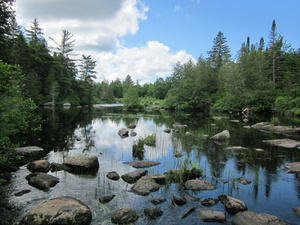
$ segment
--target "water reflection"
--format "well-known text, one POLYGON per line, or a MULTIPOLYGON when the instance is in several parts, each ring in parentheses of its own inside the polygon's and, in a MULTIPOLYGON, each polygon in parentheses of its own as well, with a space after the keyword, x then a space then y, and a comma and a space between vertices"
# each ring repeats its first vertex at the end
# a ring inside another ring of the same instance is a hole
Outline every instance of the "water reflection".
MULTIPOLYGON (((138 113, 134 114, 123 112, 117 108, 105 108, 101 105, 97 108, 77 108, 40 110, 40 114, 43 119, 43 131, 17 137, 21 139, 24 145, 37 145, 43 147, 49 151, 46 158, 51 162, 62 163, 65 157, 80 153, 94 154, 99 158, 100 167, 96 176, 90 175, 77 175, 62 171, 51 173, 55 176, 60 178, 60 183, 48 192, 43 192, 29 186, 24 178, 29 172, 24 166, 16 173, 11 183, 1 187, 1 197, 0 204, 8 208, 0 211, 0 219, 4 214, 9 214, 10 222, 16 222, 29 210, 38 204, 50 198, 66 195, 80 199, 93 210, 93 224, 105 224, 115 210, 124 207, 131 207, 141 213, 145 207, 151 205, 148 197, 138 196, 130 192, 131 185, 121 181, 111 181, 106 178, 107 172, 116 171, 121 175, 136 169, 122 163, 134 160, 132 156, 132 147, 134 142, 149 135, 156 134, 156 147, 145 146, 144 160, 159 161, 161 165, 147 169, 150 174, 160 174, 172 169, 181 168, 188 157, 194 164, 198 163, 204 172, 204 179, 209 180, 217 186, 217 190, 193 192, 178 188, 176 184, 166 185, 150 196, 165 197, 169 200, 163 204, 164 214, 160 219, 148 221, 145 217, 140 218, 137 224, 198 224, 199 220, 196 214, 191 215, 183 220, 178 220, 178 215, 182 214, 188 207, 206 208, 198 203, 189 202, 186 206, 180 207, 171 204, 170 199, 173 194, 183 195, 187 194, 194 195, 202 199, 210 197, 215 198, 222 193, 243 200, 251 211, 268 213, 277 216, 282 220, 291 224, 297 224, 299 220, 291 210, 300 204, 300 180, 299 175, 285 174, 281 165, 286 163, 300 160, 300 155, 297 149, 287 149, 267 146, 261 141, 265 139, 279 138, 279 135, 273 135, 243 128, 254 120, 246 124, 242 122, 236 123, 229 120, 222 120, 216 121, 201 115, 180 114, 163 111, 138 113), (138 136, 123 139, 118 136, 118 130, 125 127, 134 122, 137 126, 134 130, 138 136), (226 129, 230 130, 231 137, 229 141, 224 143, 213 142, 209 137, 226 129), (105 205, 101 205, 98 201, 99 197, 108 194, 117 194, 113 201, 105 205), (253 182, 249 185, 243 185, 235 180, 240 177, 247 177, 253 182), (188 127, 182 127, 170 133, 163 132, 167 128, 174 129, 173 124, 186 124, 188 127), (23 189, 31 189, 30 193, 20 197, 13 196, 14 193, 23 189), (231 150, 227 146, 241 146, 249 148, 242 150, 231 150), (221 182, 222 179, 228 180, 228 184, 221 182), (174 157, 179 153, 184 155, 181 157, 174 157), (255 151, 261 148, 265 151, 255 151)), ((218 204, 211 209, 224 210, 224 205, 218 204)))

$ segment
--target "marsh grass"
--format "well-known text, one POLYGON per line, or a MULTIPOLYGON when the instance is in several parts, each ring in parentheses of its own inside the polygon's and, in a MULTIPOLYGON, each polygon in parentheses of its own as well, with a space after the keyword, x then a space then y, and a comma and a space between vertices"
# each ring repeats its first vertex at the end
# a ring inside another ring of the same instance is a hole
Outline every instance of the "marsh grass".
POLYGON ((157 135, 153 134, 151 135, 150 135, 144 138, 143 140, 144 144, 150 147, 156 147, 156 136, 157 135))
POLYGON ((137 141, 133 143, 132 152, 133 157, 135 157, 141 160, 144 158, 144 143, 143 139, 141 139, 137 140, 137 141))

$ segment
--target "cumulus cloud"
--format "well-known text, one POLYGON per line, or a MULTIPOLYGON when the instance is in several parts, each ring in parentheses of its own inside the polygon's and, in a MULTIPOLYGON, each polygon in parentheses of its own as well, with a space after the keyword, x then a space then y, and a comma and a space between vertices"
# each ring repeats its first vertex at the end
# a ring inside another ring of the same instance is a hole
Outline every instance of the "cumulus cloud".
POLYGON ((173 53, 171 52, 170 48, 161 43, 157 41, 148 41, 146 45, 141 47, 128 48, 120 46, 115 53, 102 53, 97 55, 98 65, 98 79, 99 81, 105 78, 111 81, 117 78, 124 80, 128 74, 132 77, 133 81, 137 81, 137 80, 141 83, 149 83, 155 81, 159 77, 165 78, 170 75, 174 66, 178 61, 182 63, 186 62, 190 59, 193 60, 192 56, 188 54, 183 50, 173 53))
POLYGON ((126 75, 130 74, 134 81, 138 80, 142 83, 155 81, 158 76, 164 78, 172 72, 173 67, 177 61, 184 62, 193 57, 182 50, 174 53, 165 45, 157 41, 148 41, 144 46, 140 47, 128 48, 119 43, 127 35, 136 35, 139 29, 139 22, 147 19, 146 13, 150 9, 140 0, 59 0, 17 0, 14 5, 16 12, 18 23, 28 29, 35 17, 39 22, 39 26, 44 30, 44 36, 47 40, 50 46, 56 45, 47 37, 51 37, 59 43, 61 40, 63 30, 69 31, 76 40, 75 45, 75 53, 91 55, 94 60, 97 60, 97 81, 102 81, 107 78, 110 81, 120 78, 121 80, 125 79, 126 75))
POLYGON ((35 17, 38 20, 41 28, 43 28, 47 38, 49 36, 60 42, 62 30, 67 30, 73 34, 76 39, 76 46, 78 50, 89 48, 91 49, 95 48, 99 51, 109 51, 116 47, 119 37, 130 34, 135 34, 139 28, 139 21, 147 19, 146 14, 148 7, 138 0, 88 0, 84 1, 80 0, 19 0, 15 2, 15 8, 19 24, 28 28, 35 17))

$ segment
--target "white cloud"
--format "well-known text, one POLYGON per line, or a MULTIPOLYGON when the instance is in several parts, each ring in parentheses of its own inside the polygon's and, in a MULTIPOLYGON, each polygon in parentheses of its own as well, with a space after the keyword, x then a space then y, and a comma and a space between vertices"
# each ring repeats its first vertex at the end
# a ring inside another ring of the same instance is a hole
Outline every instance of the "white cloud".
POLYGON ((75 45, 75 52, 80 54, 91 55, 98 65, 96 69, 98 73, 97 81, 102 81, 103 79, 114 80, 118 77, 123 80, 128 73, 134 81, 138 80, 142 83, 155 81, 157 77, 165 77, 171 74, 173 67, 177 61, 184 62, 193 57, 182 50, 174 53, 165 45, 157 41, 149 41, 144 46, 140 47, 128 48, 120 44, 120 40, 127 35, 135 35, 139 29, 139 22, 147 19, 146 13, 150 9, 140 0, 60 0, 17 0, 14 5, 16 12, 18 23, 28 29, 35 17, 39 22, 39 26, 44 30, 44 36, 47 40, 49 45, 53 47, 54 43, 47 37, 51 37, 59 43, 61 40, 62 30, 66 30, 70 32, 76 40, 75 45))
POLYGON ((146 45, 142 47, 128 48, 120 46, 116 52, 117 53, 102 53, 97 55, 98 65, 98 80, 101 81, 105 78, 109 80, 109 81, 114 80, 117 78, 124 80, 128 73, 132 77, 133 81, 137 81, 137 80, 141 83, 152 82, 156 80, 156 78, 160 77, 164 78, 171 74, 173 68, 175 64, 179 61, 182 63, 186 62, 190 59, 194 60, 191 55, 188 54, 183 50, 173 53, 171 52, 170 48, 161 43, 157 41, 148 41, 146 45))
POLYGON ((181 10, 181 9, 180 5, 176 5, 174 8, 174 12, 177 12, 181 10))

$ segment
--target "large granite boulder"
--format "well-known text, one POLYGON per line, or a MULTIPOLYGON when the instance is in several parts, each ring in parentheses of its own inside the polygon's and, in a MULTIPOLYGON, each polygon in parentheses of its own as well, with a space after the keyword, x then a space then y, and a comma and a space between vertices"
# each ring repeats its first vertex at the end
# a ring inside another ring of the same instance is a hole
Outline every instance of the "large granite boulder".
POLYGON ((245 212, 240 212, 236 214, 232 223, 234 225, 251 225, 255 224, 264 225, 285 225, 285 223, 283 222, 278 218, 272 215, 264 213, 257 213, 250 211, 243 211, 245 212))
POLYGON ((111 219, 112 223, 119 224, 129 224, 135 222, 137 219, 138 221, 138 215, 136 211, 130 208, 123 208, 118 210, 112 215, 111 219))
POLYGON ((228 130, 226 130, 222 131, 222 132, 215 135, 210 138, 217 141, 224 141, 229 139, 230 138, 230 134, 228 130))
POLYGON ((194 180, 190 180, 186 181, 184 185, 186 189, 193 190, 193 191, 206 190, 213 190, 217 188, 209 181, 204 180, 200 180, 192 179, 194 180))
POLYGON ((222 211, 211 210, 207 209, 209 210, 200 210, 199 209, 198 214, 200 218, 203 222, 218 222, 222 223, 226 221, 226 213, 222 211))
POLYGON ((46 160, 35 160, 37 161, 33 161, 29 163, 28 162, 27 168, 29 171, 34 172, 43 172, 47 173, 51 168, 51 164, 46 160))
POLYGON ((147 196, 148 195, 152 192, 158 191, 160 189, 161 185, 157 183, 152 179, 148 177, 142 177, 133 185, 131 189, 133 193, 143 196, 147 196))
POLYGON ((33 209, 20 221, 19 225, 52 225, 50 224, 63 225, 71 224, 74 225, 81 225, 85 224, 86 225, 90 224, 92 219, 92 215, 91 211, 88 206, 73 198, 69 197, 60 197, 45 202, 37 206, 33 209))
POLYGON ((140 170, 136 170, 132 172, 127 173, 121 176, 122 179, 126 182, 132 184, 134 183, 142 177, 146 175, 148 172, 147 170, 141 169, 140 170))
POLYGON ((226 195, 222 194, 223 195, 218 196, 218 199, 224 204, 226 211, 230 214, 235 214, 242 211, 246 211, 247 209, 247 208, 246 204, 242 201, 226 195))
POLYGON ((125 162, 122 164, 127 164, 135 168, 147 168, 155 166, 160 164, 160 162, 150 161, 135 161, 131 162, 125 162))
POLYGON ((80 154, 76 154, 76 155, 64 159, 63 165, 64 165, 70 168, 70 172, 77 173, 89 173, 93 174, 98 172, 99 166, 99 162, 97 157, 93 155, 80 154))
POLYGON ((51 188, 49 187, 53 187, 59 182, 59 178, 49 175, 45 173, 39 172, 34 172, 36 173, 32 173, 26 176, 27 181, 28 179, 28 184, 34 187, 44 191, 47 191, 51 188))

